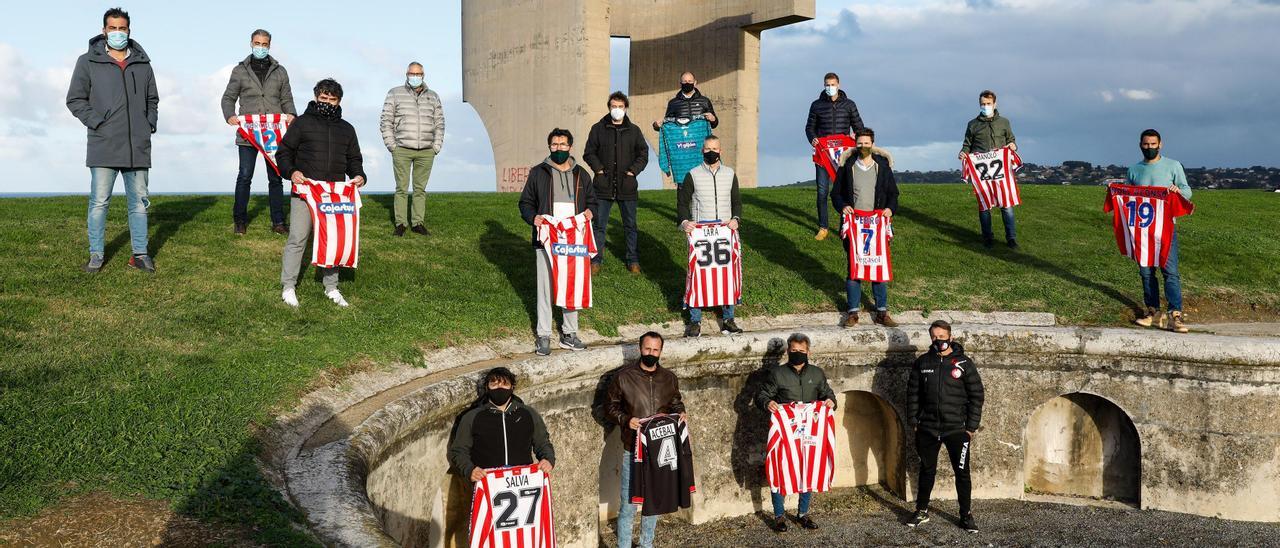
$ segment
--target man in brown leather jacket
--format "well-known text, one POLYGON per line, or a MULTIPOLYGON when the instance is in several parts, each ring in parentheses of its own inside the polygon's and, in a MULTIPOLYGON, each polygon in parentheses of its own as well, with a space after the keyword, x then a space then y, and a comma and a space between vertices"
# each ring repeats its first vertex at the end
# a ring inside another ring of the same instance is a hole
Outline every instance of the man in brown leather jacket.
MULTIPOLYGON (((678 414, 687 421, 676 374, 658 364, 665 339, 658 333, 649 331, 640 337, 640 358, 637 363, 625 366, 616 373, 608 388, 607 414, 619 427, 624 449, 621 474, 621 505, 617 523, 618 546, 630 547, 631 543, 635 506, 630 503, 630 476, 636 432, 641 425, 640 421, 657 414, 678 414)), ((652 548, 657 516, 642 516, 641 521, 640 547, 652 548)))

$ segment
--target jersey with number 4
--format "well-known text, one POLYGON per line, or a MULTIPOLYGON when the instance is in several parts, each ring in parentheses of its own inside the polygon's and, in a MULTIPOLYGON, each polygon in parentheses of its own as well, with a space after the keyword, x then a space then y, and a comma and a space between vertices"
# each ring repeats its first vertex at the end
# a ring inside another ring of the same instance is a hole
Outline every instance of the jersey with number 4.
POLYGON ((887 282, 892 280, 890 245, 893 235, 891 219, 882 215, 884 210, 874 210, 870 211, 856 210, 851 214, 844 214, 841 229, 841 235, 847 247, 849 267, 849 279, 874 282, 887 282))
POLYGON ((553 294, 553 304, 567 310, 577 310, 590 308, 592 303, 591 267, 590 261, 597 253, 591 222, 582 213, 571 217, 549 218, 539 227, 539 237, 550 260, 553 294))
POLYGON ((1120 253, 1134 259, 1141 267, 1164 266, 1167 261, 1171 242, 1174 236, 1176 217, 1191 214, 1195 207, 1174 188, 1110 184, 1103 211, 1113 213, 1113 228, 1120 253))
POLYGON ((994 207, 1005 208, 1012 207, 1020 204, 1020 195, 1016 182, 1015 173, 1023 164, 1017 152, 1006 146, 988 152, 972 153, 965 156, 962 167, 964 179, 972 185, 977 198, 979 210, 986 211, 994 207))
POLYGON ((689 250, 685 297, 684 302, 688 308, 700 308, 738 304, 741 299, 742 287, 742 271, 741 248, 737 231, 720 222, 696 222, 693 232, 688 235, 689 250))
POLYGON ((766 474, 771 490, 784 496, 795 493, 830 491, 834 476, 834 455, 835 439, 834 415, 824 402, 817 402, 779 404, 777 410, 772 412, 765 460, 766 474))
POLYGON ((287 114, 250 114, 238 116, 239 124, 237 132, 241 137, 248 141, 263 154, 267 162, 279 176, 280 172, 275 160, 275 155, 287 129, 287 114))
POLYGON ((540 471, 537 464, 489 469, 481 480, 476 482, 473 494, 470 528, 470 547, 475 548, 554 548, 556 544, 552 506, 551 486, 549 476, 540 471))
POLYGON ((653 516, 672 513, 681 508, 690 508, 691 496, 696 490, 693 473, 691 448, 687 424, 676 415, 663 414, 644 419, 637 433, 631 467, 630 490, 632 504, 642 505, 642 516, 653 516))
POLYGON ((312 222, 312 253, 311 264, 320 267, 345 267, 354 268, 358 267, 359 234, 360 230, 359 213, 362 204, 357 186, 350 182, 326 182, 309 180, 304 183, 294 183, 292 189, 308 206, 312 222))

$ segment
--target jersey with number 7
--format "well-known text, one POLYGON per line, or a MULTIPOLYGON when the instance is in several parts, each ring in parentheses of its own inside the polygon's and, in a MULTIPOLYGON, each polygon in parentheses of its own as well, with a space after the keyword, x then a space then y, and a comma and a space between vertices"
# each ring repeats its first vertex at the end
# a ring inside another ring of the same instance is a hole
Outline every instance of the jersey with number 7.
POLYGON ((476 483, 473 495, 470 529, 470 547, 475 548, 554 548, 556 543, 549 476, 540 471, 536 464, 486 470, 485 477, 476 483))
POLYGON ((841 235, 846 245, 849 263, 849 279, 874 282, 892 282, 892 271, 890 251, 890 243, 893 237, 891 218, 883 216, 883 210, 868 211, 856 210, 852 214, 844 213, 841 229, 841 235))
POLYGON ((741 249, 738 232, 719 222, 697 222, 688 237, 689 250, 685 297, 684 302, 688 308, 699 308, 730 305, 736 305, 741 300, 742 286, 742 272, 741 249))

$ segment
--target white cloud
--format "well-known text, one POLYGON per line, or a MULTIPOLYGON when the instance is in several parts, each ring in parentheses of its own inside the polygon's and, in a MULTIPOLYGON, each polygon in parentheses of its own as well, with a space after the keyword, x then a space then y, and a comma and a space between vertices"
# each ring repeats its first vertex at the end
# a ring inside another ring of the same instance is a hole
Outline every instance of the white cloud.
POLYGON ((1123 88, 1119 90, 1120 95, 1128 99, 1136 101, 1146 101, 1153 100, 1157 95, 1154 91, 1146 89, 1127 89, 1123 88))

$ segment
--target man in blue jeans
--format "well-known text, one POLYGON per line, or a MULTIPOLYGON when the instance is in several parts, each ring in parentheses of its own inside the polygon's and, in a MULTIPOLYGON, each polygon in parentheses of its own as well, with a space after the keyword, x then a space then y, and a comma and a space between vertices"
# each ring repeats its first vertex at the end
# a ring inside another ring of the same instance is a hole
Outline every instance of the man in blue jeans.
MULTIPOLYGON (((641 336, 639 343, 640 358, 636 363, 625 366, 617 371, 607 388, 608 402, 606 411, 609 417, 619 428, 624 449, 621 470, 621 503, 617 525, 618 547, 630 547, 636 510, 630 499, 631 489, 630 480, 636 432, 641 426, 641 420, 659 414, 679 414, 682 420, 687 421, 676 375, 659 364, 664 342, 663 336, 655 332, 648 332, 641 336)), ((642 516, 639 547, 652 548, 658 516, 642 516)))
MULTIPOLYGON (((1163 314, 1157 317, 1160 304, 1159 284, 1155 275, 1156 267, 1138 267, 1142 281, 1144 297, 1144 312, 1134 320, 1137 325, 1149 327, 1156 323, 1160 327, 1179 333, 1189 332, 1183 321, 1181 286, 1178 267, 1179 253, 1176 226, 1170 243, 1167 261, 1164 266, 1159 268, 1163 276, 1168 310, 1167 320, 1163 314)), ((1189 201, 1192 195, 1182 163, 1161 155, 1162 137, 1156 129, 1147 129, 1140 134, 1140 146, 1144 159, 1129 168, 1126 179, 1127 185, 1173 187, 1189 201)))
MULTIPOLYGON (((1012 132, 1009 120, 1000 114, 996 105, 996 94, 990 90, 983 90, 979 97, 980 114, 967 124, 965 136, 957 159, 963 160, 968 154, 986 152, 1008 146, 1012 151, 1017 151, 1016 138, 1012 132)), ((1013 208, 1000 208, 1008 248, 1017 249, 1015 218, 1013 208)), ((991 249, 995 243, 992 227, 991 210, 979 211, 979 216, 984 247, 991 249)))
POLYGON ((128 222, 131 238, 132 255, 127 264, 149 274, 156 271, 148 252, 148 188, 152 134, 156 131, 158 120, 158 94, 153 70, 148 55, 130 36, 129 13, 114 7, 104 14, 102 32, 89 40, 88 51, 79 57, 74 68, 66 98, 66 106, 87 129, 86 165, 92 170, 87 219, 89 258, 81 269, 93 274, 101 270, 105 255, 104 244, 107 209, 117 175, 123 176, 128 205, 128 222))
MULTIPOLYGON (((824 75, 824 85, 823 90, 810 106, 805 128, 806 136, 811 146, 817 147, 819 138, 834 135, 847 135, 856 133, 862 130, 864 125, 855 102, 841 89, 839 76, 832 71, 824 75)), ((815 236, 815 240, 824 240, 829 233, 829 220, 828 197, 833 183, 824 167, 816 166, 815 177, 817 188, 817 212, 818 230, 815 236)))

